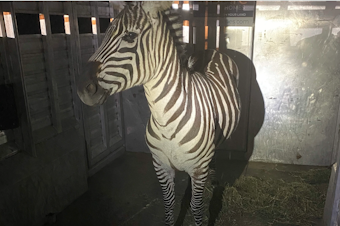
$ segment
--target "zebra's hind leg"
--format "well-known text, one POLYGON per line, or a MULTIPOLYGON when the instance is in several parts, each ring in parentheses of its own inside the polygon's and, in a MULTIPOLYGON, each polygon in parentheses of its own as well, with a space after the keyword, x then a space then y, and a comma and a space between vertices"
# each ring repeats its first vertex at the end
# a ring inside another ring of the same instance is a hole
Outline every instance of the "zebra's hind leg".
POLYGON ((175 184, 174 182, 175 174, 175 170, 170 167, 166 166, 159 162, 154 159, 153 164, 154 162, 154 167, 160 184, 163 192, 163 197, 165 209, 165 224, 169 226, 173 226, 174 224, 174 213, 173 213, 175 201, 175 195, 174 188, 175 184))
POLYGON ((215 187, 219 184, 218 183, 216 176, 216 157, 214 154, 213 156, 210 163, 209 164, 209 177, 212 185, 215 187))
POLYGON ((192 212, 194 216, 196 226, 201 226, 202 224, 202 220, 204 209, 203 196, 204 186, 207 179, 208 173, 208 168, 206 169, 200 169, 196 170, 193 175, 191 175, 192 195, 190 204, 192 212))

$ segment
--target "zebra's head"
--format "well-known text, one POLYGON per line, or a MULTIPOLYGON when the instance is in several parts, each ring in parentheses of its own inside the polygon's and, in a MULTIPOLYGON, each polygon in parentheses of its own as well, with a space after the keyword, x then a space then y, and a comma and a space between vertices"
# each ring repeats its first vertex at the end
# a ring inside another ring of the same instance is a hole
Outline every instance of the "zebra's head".
POLYGON ((162 12, 170 7, 172 2, 161 2, 129 2, 116 18, 112 21, 106 32, 102 43, 95 53, 92 55, 83 71, 79 77, 77 93, 81 100, 86 104, 91 106, 103 104, 106 100, 108 96, 135 86, 144 84, 151 79, 158 67, 156 62, 158 58, 156 51, 160 44, 160 35, 155 34, 157 29, 164 28, 164 24, 162 12))

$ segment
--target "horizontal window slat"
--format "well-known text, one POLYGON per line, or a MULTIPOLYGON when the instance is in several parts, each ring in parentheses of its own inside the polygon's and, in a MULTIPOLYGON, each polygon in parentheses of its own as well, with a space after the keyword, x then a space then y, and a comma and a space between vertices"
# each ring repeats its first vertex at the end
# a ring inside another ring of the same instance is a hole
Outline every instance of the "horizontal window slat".
POLYGON ((21 65, 23 66, 23 70, 24 74, 32 74, 38 72, 45 71, 45 62, 43 61, 38 61, 34 63, 25 64, 21 65))
POLYGON ((47 94, 47 92, 48 86, 47 81, 42 81, 37 83, 33 84, 35 83, 28 85, 26 85, 26 89, 27 95, 32 95, 38 93, 43 92, 47 94))
POLYGON ((33 121, 32 122, 32 129, 33 131, 44 128, 44 127, 51 126, 52 124, 51 120, 51 116, 50 115, 46 115, 42 117, 39 117, 37 120, 33 121))
POLYGON ((62 120, 65 119, 72 117, 74 117, 74 113, 72 108, 66 111, 62 111, 61 114, 61 118, 62 120))
POLYGON ((36 83, 43 82, 47 82, 46 79, 46 77, 45 72, 42 72, 38 73, 33 73, 26 75, 25 76, 25 80, 26 86, 30 85, 34 85, 36 83))

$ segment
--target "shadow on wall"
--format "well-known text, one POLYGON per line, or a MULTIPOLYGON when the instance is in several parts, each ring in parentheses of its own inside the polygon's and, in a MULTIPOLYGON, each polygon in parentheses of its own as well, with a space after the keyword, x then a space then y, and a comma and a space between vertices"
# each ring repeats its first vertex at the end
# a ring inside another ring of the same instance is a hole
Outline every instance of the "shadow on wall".
POLYGON ((254 150, 254 139, 260 130, 263 124, 265 116, 265 107, 262 93, 256 79, 256 70, 252 61, 245 55, 240 52, 229 49, 225 53, 234 60, 238 66, 239 70, 239 90, 241 101, 242 101, 240 122, 238 127, 232 135, 226 142, 228 151, 231 151, 231 159, 249 160, 254 150), (242 137, 240 139, 236 136, 242 137), (238 148, 237 146, 241 147, 243 148, 238 148))

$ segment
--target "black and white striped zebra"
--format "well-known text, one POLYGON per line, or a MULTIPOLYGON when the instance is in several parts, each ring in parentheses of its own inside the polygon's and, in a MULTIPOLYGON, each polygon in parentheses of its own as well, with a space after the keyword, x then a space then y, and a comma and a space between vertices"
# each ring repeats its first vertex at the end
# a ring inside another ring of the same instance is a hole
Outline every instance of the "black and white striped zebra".
POLYGON ((240 115, 240 102, 237 88, 238 74, 238 69, 235 63, 229 57, 214 50, 208 50, 190 56, 185 62, 181 60, 180 43, 182 25, 175 22, 176 17, 167 9, 171 6, 171 2, 138 2, 128 4, 112 23, 108 29, 101 45, 90 59, 78 85, 78 95, 85 104, 92 105, 103 104, 108 96, 138 85, 143 85, 151 112, 151 116, 146 129, 146 142, 152 154, 154 167, 162 189, 165 208, 165 220, 167 225, 174 225, 174 219, 173 212, 175 199, 174 188, 175 170, 186 171, 191 178, 192 190, 191 207, 195 220, 196 225, 202 225, 203 204, 202 197, 205 182, 208 174, 209 164, 214 154, 214 150, 219 143, 230 136, 237 126, 240 115))

